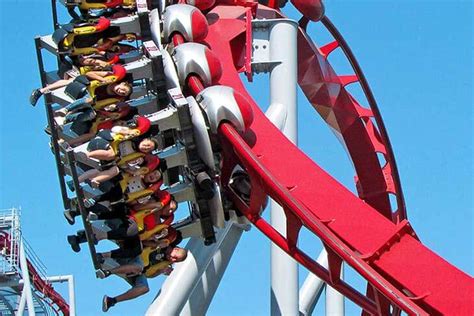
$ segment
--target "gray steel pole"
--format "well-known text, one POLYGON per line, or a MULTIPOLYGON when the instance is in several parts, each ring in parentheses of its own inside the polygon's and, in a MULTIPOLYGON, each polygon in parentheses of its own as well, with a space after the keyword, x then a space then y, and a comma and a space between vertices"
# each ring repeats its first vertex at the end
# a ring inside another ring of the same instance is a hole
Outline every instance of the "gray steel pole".
MULTIPOLYGON (((299 292, 299 310, 301 315, 306 316, 312 315, 314 309, 325 287, 326 283, 314 274, 310 272, 307 277, 304 283, 299 292)), ((326 268, 328 267, 328 263, 327 252, 323 249, 317 259, 317 262, 321 265, 326 268)))
MULTIPOLYGON (((294 20, 273 20, 269 32, 270 61, 277 63, 270 72, 270 99, 271 105, 283 105, 282 109, 286 109, 286 115, 275 115, 287 117, 282 130, 285 136, 296 145, 297 142, 297 24, 294 20)), ((299 316, 298 303, 298 264, 277 246, 272 243, 271 248, 271 315, 299 316)), ((286 218, 282 208, 272 200, 271 205, 271 225, 283 235, 286 236, 286 218)))
MULTIPOLYGON (((344 296, 340 293, 331 287, 332 286, 327 285, 326 288, 326 315, 331 316, 344 316, 345 312, 344 301, 344 296)), ((342 266, 341 271, 341 279, 342 279, 344 275, 344 270, 342 266)))
POLYGON ((224 237, 220 246, 213 255, 202 276, 185 305, 180 315, 183 316, 198 316, 205 315, 211 303, 213 297, 219 285, 234 251, 243 233, 243 229, 236 225, 231 225, 231 226, 227 233, 224 237))
MULTIPOLYGON (((321 296, 324 289, 326 289, 326 295, 325 299, 326 309, 326 315, 330 316, 337 315, 344 315, 344 296, 329 286, 322 280, 312 273, 309 273, 303 285, 300 290, 299 307, 300 315, 305 316, 312 315, 315 307, 321 296)), ((328 261, 326 249, 323 249, 317 259, 317 262, 326 269, 328 268, 328 261)), ((343 269, 341 269, 341 280, 343 277, 343 269)))

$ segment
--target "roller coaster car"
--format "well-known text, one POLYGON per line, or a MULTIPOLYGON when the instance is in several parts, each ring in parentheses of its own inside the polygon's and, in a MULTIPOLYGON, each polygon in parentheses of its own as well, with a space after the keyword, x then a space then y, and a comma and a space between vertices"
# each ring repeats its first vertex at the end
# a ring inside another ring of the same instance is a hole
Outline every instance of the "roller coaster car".
POLYGON ((123 7, 135 7, 135 0, 67 0, 67 5, 72 6, 76 6, 80 8, 78 9, 85 10, 108 9, 112 8, 123 7))
MULTIPOLYGON (((129 114, 131 110, 130 106, 126 103, 119 103, 115 110, 111 111, 101 110, 96 111, 96 116, 87 132, 76 132, 74 129, 75 120, 63 126, 63 132, 66 131, 68 126, 73 132, 72 136, 69 132, 69 136, 74 140, 77 137, 79 137, 85 134, 96 135, 98 131, 104 129, 109 130, 113 128, 114 122, 120 119, 125 117, 129 114)), ((65 135, 68 135, 67 132, 65 135)))
POLYGON ((79 24, 70 24, 64 25, 53 33, 52 38, 57 46, 57 50, 59 54, 66 54, 71 56, 86 55, 108 51, 114 53, 123 54, 137 49, 129 45, 118 43, 122 40, 132 41, 137 38, 135 34, 121 34, 118 26, 110 26, 110 20, 101 16, 96 22, 86 22, 79 24))
MULTIPOLYGON (((122 161, 127 161, 127 156, 135 152, 131 143, 127 141, 137 136, 139 136, 147 132, 151 126, 151 122, 147 118, 139 116, 135 118, 135 126, 131 131, 130 135, 125 135, 117 133, 112 133, 112 138, 108 138, 106 139, 109 143, 115 155, 115 162, 120 165, 122 161)), ((101 167, 97 166, 98 162, 91 158, 87 158, 82 160, 82 162, 97 169, 101 167)), ((88 143, 81 145, 83 148, 78 150, 79 153, 84 150, 88 145, 88 143)), ((76 156, 77 158, 82 156, 76 156)))

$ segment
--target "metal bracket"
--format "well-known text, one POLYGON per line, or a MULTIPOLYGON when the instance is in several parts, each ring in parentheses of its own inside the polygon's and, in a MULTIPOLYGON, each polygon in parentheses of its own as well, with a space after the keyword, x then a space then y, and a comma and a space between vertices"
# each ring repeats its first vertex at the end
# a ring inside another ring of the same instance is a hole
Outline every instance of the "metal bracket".
POLYGON ((71 206, 70 200, 67 193, 66 186, 64 179, 65 174, 66 176, 66 171, 63 164, 61 160, 61 154, 60 147, 58 143, 58 135, 56 131, 55 126, 54 116, 51 104, 51 97, 50 93, 45 95, 47 117, 48 121, 48 125, 51 130, 51 141, 53 152, 55 157, 56 167, 58 173, 58 177, 63 203, 64 209, 69 209, 71 206))
POLYGON ((160 50, 156 44, 152 41, 144 41, 143 44, 144 49, 148 57, 149 56, 151 58, 157 57, 162 55, 160 50))
POLYGON ((126 70, 127 74, 131 74, 133 79, 134 80, 151 78, 153 76, 152 65, 152 61, 148 58, 143 56, 141 59, 134 61, 124 65, 124 67, 126 70))
POLYGON ((158 125, 160 131, 164 131, 170 129, 175 129, 180 130, 181 128, 179 119, 178 114, 176 109, 172 107, 168 107, 158 112, 156 112, 146 117, 150 120, 152 125, 158 125))
POLYGON ((269 37, 271 27, 278 21, 268 20, 263 20, 257 19, 252 21, 252 58, 251 67, 252 73, 265 73, 269 72, 277 65, 281 63, 281 61, 277 61, 271 60, 270 51, 270 41, 269 37))
POLYGON ((45 49, 55 55, 59 54, 58 53, 58 48, 55 42, 53 41, 52 36, 53 35, 47 35, 45 36, 39 37, 39 46, 41 49, 45 49))
POLYGON ((149 11, 148 4, 147 5, 147 0, 136 0, 136 4, 137 12, 140 13, 144 13, 149 11))
POLYGON ((151 68, 152 73, 149 77, 151 85, 151 89, 155 91, 160 105, 167 106, 169 102, 166 90, 167 85, 166 80, 165 69, 163 61, 163 56, 162 52, 155 42, 150 40, 143 42, 143 45, 146 53, 152 61, 151 68))
POLYGON ((141 34, 141 30, 140 26, 139 17, 138 15, 132 15, 111 20, 110 26, 114 26, 119 27, 121 35, 122 34, 131 34, 129 33, 137 34, 141 34))
POLYGON ((379 259, 385 253, 389 251, 391 247, 400 242, 401 239, 405 236, 410 236, 414 238, 418 239, 413 229, 410 224, 406 219, 397 224, 394 232, 392 232, 390 236, 374 250, 368 253, 360 255, 360 258, 369 263, 373 263, 374 261, 379 259))

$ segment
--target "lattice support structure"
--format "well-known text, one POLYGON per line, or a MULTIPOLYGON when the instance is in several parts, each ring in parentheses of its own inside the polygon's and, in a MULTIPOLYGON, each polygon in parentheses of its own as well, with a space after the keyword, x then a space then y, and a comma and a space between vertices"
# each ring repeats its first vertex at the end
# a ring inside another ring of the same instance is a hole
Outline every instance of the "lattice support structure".
MULTIPOLYGON (((14 208, 0 211, 0 315, 23 315, 26 313, 29 315, 70 315, 69 310, 69 306, 59 294, 55 291, 46 277, 46 271, 44 266, 27 243, 22 236, 20 224, 20 210, 14 208)), ((74 316, 74 311, 70 314, 74 316)))

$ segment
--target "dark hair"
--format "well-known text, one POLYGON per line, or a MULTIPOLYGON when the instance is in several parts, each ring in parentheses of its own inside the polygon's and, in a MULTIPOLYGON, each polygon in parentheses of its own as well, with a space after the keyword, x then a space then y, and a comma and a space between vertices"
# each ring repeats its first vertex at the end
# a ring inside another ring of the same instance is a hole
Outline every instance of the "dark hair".
POLYGON ((132 94, 133 90, 133 84, 128 81, 124 80, 117 82, 115 82, 115 86, 114 87, 121 84, 125 84, 129 89, 129 92, 126 97, 130 96, 132 94))
MULTIPOLYGON (((130 140, 133 142, 134 146, 137 146, 143 141, 145 140, 149 140, 149 141, 153 142, 154 146, 154 148, 152 151, 157 149, 158 148, 158 144, 156 140, 150 137, 147 137, 142 134, 142 135, 137 136, 130 140)), ((134 147, 136 148, 138 147, 134 147)))
POLYGON ((162 159, 160 159, 159 168, 162 173, 166 171, 168 169, 167 166, 166 160, 162 159))
POLYGON ((180 243, 181 243, 183 239, 181 231, 177 230, 176 231, 176 237, 172 243, 171 242, 170 247, 175 247, 180 243))

